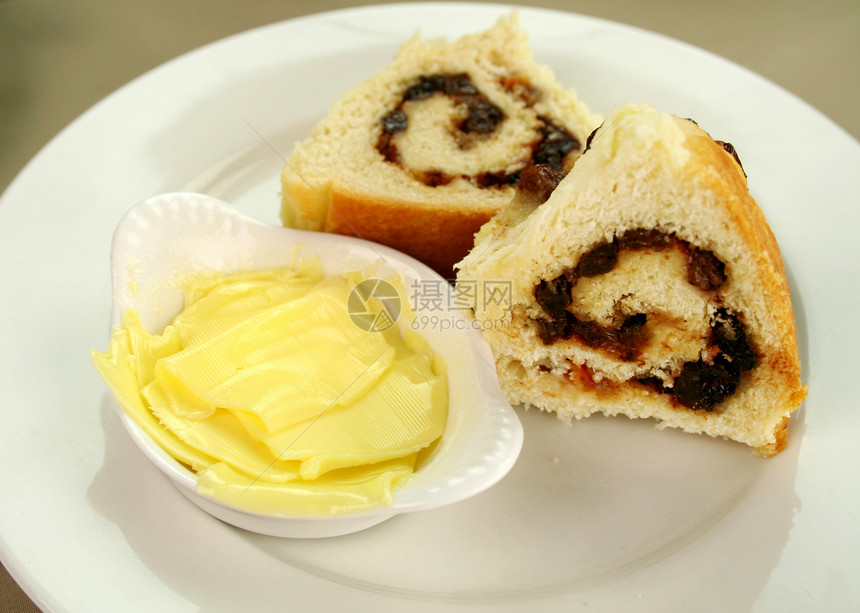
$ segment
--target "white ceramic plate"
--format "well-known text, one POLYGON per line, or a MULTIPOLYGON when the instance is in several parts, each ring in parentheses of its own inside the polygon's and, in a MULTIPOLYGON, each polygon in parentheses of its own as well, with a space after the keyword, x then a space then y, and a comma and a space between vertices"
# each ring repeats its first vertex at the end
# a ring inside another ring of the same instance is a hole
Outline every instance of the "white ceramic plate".
POLYGON ((419 25, 428 37, 486 29, 507 8, 487 5, 409 4, 351 10, 277 24, 228 39, 177 59, 121 89, 73 123, 34 159, 3 196, 0 205, 2 389, 0 554, 10 571, 44 609, 55 611, 205 611, 356 610, 360 611, 569 610, 848 610, 860 600, 860 481, 858 477, 860 420, 856 349, 860 159, 858 143, 814 110, 773 85, 717 57, 653 34, 571 14, 521 9, 537 57, 602 114, 623 101, 641 101, 696 120, 711 134, 736 145, 756 196, 781 243, 793 291, 809 398, 792 425, 787 451, 763 461, 736 444, 656 430, 648 422, 594 418, 568 428, 542 414, 523 413, 526 445, 508 477, 476 498, 441 509, 401 516, 355 535, 301 542, 255 535, 227 526, 190 504, 131 442, 87 356, 91 348, 106 348, 110 310, 109 249, 112 229, 130 205, 160 192, 197 190, 233 203, 239 211, 264 221, 277 222, 277 176, 284 156, 343 91, 381 68, 419 25))

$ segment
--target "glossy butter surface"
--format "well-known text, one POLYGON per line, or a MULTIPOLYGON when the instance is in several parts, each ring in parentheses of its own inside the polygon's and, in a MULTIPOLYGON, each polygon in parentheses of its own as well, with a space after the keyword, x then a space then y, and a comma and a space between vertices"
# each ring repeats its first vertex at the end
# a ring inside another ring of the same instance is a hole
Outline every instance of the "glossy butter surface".
MULTIPOLYGON (((348 309, 350 294, 363 278, 358 273, 324 278, 313 264, 305 263, 293 267, 193 279, 184 285, 185 309, 159 334, 149 334, 134 310, 127 310, 105 353, 92 352, 94 364, 122 407, 165 451, 197 473, 197 492, 237 507, 269 515, 333 515, 389 504, 392 490, 408 481, 424 453, 442 436, 447 418, 448 392, 444 366, 421 337, 410 333, 403 336, 396 325, 379 332, 353 320, 348 309)), ((366 303, 373 310, 385 307, 371 298, 366 303)))

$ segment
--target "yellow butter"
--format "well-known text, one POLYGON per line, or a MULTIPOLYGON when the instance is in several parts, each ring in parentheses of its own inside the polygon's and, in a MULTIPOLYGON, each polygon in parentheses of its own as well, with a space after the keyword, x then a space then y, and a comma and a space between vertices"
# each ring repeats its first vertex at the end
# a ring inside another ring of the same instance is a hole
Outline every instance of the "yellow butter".
POLYGON ((330 515, 391 503, 392 489, 405 483, 413 473, 418 455, 441 437, 447 420, 448 392, 444 366, 425 341, 412 332, 403 338, 396 326, 381 333, 356 324, 347 308, 350 293, 364 277, 356 274, 324 278, 315 267, 305 262, 295 267, 195 279, 184 286, 186 304, 182 312, 159 334, 147 333, 134 310, 124 314, 122 325, 113 332, 107 353, 92 352, 93 363, 123 408, 166 452, 198 473, 198 492, 239 507, 261 513, 287 515, 330 515))

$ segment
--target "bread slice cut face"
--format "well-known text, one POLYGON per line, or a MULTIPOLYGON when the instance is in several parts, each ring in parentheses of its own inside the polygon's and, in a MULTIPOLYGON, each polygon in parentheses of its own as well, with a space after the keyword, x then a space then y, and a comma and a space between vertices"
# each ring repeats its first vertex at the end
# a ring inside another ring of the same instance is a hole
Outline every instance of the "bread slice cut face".
POLYGON ((807 388, 801 383, 794 317, 784 267, 774 235, 748 189, 746 175, 732 146, 715 140, 692 121, 656 111, 650 106, 629 104, 615 110, 589 140, 588 148, 543 204, 524 193, 480 230, 471 253, 459 264, 458 285, 471 284, 475 297, 475 315, 494 351, 499 378, 511 402, 539 407, 569 421, 595 413, 657 419, 661 427, 670 426, 742 442, 763 456, 773 456, 784 447, 789 416, 804 400, 807 388))
POLYGON ((540 162, 565 173, 584 148, 586 137, 602 120, 556 81, 550 69, 535 63, 525 32, 519 28, 516 13, 510 13, 485 32, 470 34, 452 42, 415 37, 404 45, 389 65, 338 100, 306 139, 296 144, 283 169, 281 219, 286 226, 358 236, 391 246, 424 261, 449 278, 453 276, 452 266, 472 248, 474 233, 512 198, 521 170, 540 162))

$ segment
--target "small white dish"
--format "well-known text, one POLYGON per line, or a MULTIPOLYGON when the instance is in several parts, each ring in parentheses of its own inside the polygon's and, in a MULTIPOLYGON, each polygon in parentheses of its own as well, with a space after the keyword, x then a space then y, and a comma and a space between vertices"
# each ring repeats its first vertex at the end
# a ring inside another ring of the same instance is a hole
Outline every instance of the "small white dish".
MULTIPOLYGON (((122 219, 114 234, 111 256, 113 295, 112 326, 117 326, 125 309, 134 308, 140 313, 142 323, 152 333, 159 333, 182 309, 183 295, 176 282, 192 273, 211 271, 223 273, 288 265, 294 259, 296 247, 302 256, 317 256, 325 275, 366 269, 370 264, 381 279, 399 274, 406 288, 432 285, 447 300, 452 300, 452 287, 429 267, 395 250, 365 240, 328 234, 300 231, 266 224, 243 215, 217 199, 195 193, 174 193, 155 196, 134 206, 122 219)), ((392 505, 352 514, 314 518, 267 516, 244 511, 197 493, 195 474, 167 454, 118 406, 123 423, 138 447, 190 500, 215 517, 240 528, 273 536, 304 538, 335 536, 360 531, 401 513, 432 509, 467 499, 499 481, 513 467, 522 446, 523 432, 518 418, 499 388, 492 353, 464 310, 448 309, 434 319, 427 317, 417 329, 448 364, 449 410, 446 431, 438 445, 409 482, 394 492, 392 505)), ((400 317, 397 325, 410 325, 407 318, 400 317)))

